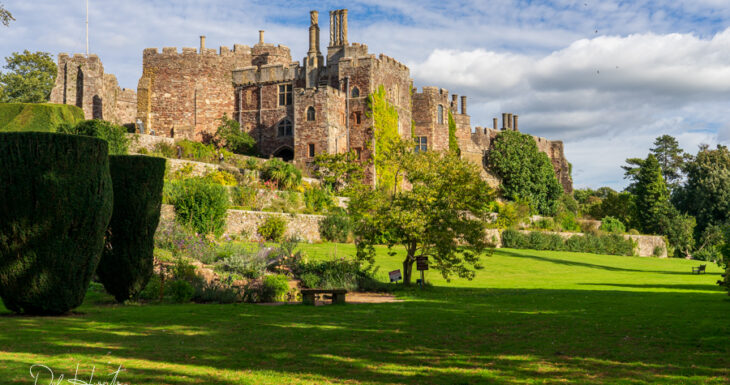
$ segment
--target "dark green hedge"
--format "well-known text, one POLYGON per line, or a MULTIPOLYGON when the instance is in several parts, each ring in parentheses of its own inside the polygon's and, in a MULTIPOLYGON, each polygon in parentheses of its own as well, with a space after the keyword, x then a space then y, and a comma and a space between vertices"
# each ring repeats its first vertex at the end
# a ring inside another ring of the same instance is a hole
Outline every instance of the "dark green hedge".
POLYGON ((97 273, 106 290, 120 302, 136 296, 143 290, 153 273, 154 252, 154 235, 159 222, 165 169, 165 159, 145 156, 110 156, 110 169, 115 197, 113 214, 107 232, 107 242, 98 267, 97 273))
POLYGON ((84 120, 84 113, 82 109, 76 106, 71 105, 40 103, 0 103, 0 131, 26 131, 49 132, 55 132, 58 126, 62 124, 74 125, 84 120))
POLYGON ((630 256, 634 254, 634 242, 630 239, 625 239, 623 236, 614 234, 608 235, 597 235, 591 234, 575 235, 565 239, 556 234, 538 232, 522 233, 516 230, 509 229, 502 232, 502 245, 507 248, 541 250, 562 251, 579 252, 610 255, 621 255, 630 256))
POLYGON ((0 133, 0 295, 6 307, 12 311, 36 314, 62 314, 82 304, 91 278, 96 270, 104 242, 104 234, 112 213, 113 192, 109 169, 107 143, 101 139, 63 134, 29 132, 0 133))

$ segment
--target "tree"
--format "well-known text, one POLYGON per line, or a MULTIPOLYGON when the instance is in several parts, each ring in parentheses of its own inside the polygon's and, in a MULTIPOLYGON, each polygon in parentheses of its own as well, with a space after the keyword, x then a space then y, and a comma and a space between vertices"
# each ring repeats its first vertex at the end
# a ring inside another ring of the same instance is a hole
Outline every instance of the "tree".
POLYGON ((640 227, 640 230, 646 233, 657 234, 662 233, 657 221, 660 216, 664 215, 669 204, 669 193, 665 184, 658 161, 654 155, 650 154, 643 162, 636 175, 635 189, 636 201, 636 219, 640 227))
POLYGON ((11 13, 0 3, 0 23, 2 23, 5 27, 9 26, 10 22, 15 20, 11 13))
POLYGON ((359 161, 355 150, 350 152, 333 154, 323 153, 316 155, 312 164, 312 174, 315 178, 319 179, 324 187, 328 188, 337 193, 345 191, 349 186, 353 186, 362 181, 364 177, 363 168, 359 161))
POLYGON ((686 185, 678 191, 676 202, 678 207, 697 218, 697 234, 702 234, 707 227, 714 225, 722 225, 730 221, 730 152, 726 146, 718 145, 716 149, 712 150, 707 147, 702 147, 694 159, 686 163, 685 168, 687 175, 686 185))
POLYGON ((255 155, 256 141, 247 133, 242 131, 238 121, 228 118, 227 114, 224 114, 220 119, 220 124, 217 129, 215 136, 216 141, 218 145, 224 147, 234 153, 238 154, 251 155, 255 155))
POLYGON ((637 183, 637 179, 639 171, 644 163, 644 159, 640 158, 627 158, 626 161, 627 165, 621 166, 624 171, 624 178, 632 181, 624 190, 631 193, 635 193, 637 183))
POLYGON ((676 139, 669 135, 664 135, 655 139, 654 145, 655 147, 651 149, 651 153, 655 155, 661 168, 664 179, 670 191, 674 191, 679 185, 682 179, 682 172, 687 156, 680 147, 676 139))
POLYGON ((551 163, 546 154, 539 151, 535 142, 531 136, 513 131, 502 131, 495 139, 489 153, 489 169, 502 180, 502 191, 505 197, 511 200, 523 198, 529 201, 531 207, 543 215, 552 215, 556 212, 559 200, 563 193, 562 186, 557 179, 551 163))
POLYGON ((15 52, 9 57, 5 58, 6 64, 3 68, 10 71, 0 75, 0 102, 11 103, 40 103, 48 101, 52 90, 57 72, 57 67, 50 54, 45 52, 38 52, 32 53, 26 50, 22 54, 15 52))
POLYGON ((353 219, 358 258, 374 262, 375 244, 385 244, 389 246, 403 245, 406 251, 403 267, 404 284, 411 284, 412 267, 417 257, 431 257, 431 267, 439 271, 448 280, 453 275, 470 279, 475 275, 473 269, 481 268, 479 261, 481 255, 490 251, 485 235, 486 223, 492 199, 492 193, 486 182, 482 180, 478 166, 460 159, 453 153, 429 152, 412 153, 406 152, 400 157, 405 179, 410 183, 411 189, 371 189, 365 186, 356 190, 348 209, 353 219))
POLYGON ((635 197, 633 194, 626 192, 619 193, 614 191, 607 196, 599 203, 590 207, 589 214, 594 218, 599 220, 605 217, 612 217, 617 219, 623 223, 626 227, 637 227, 635 220, 635 197))

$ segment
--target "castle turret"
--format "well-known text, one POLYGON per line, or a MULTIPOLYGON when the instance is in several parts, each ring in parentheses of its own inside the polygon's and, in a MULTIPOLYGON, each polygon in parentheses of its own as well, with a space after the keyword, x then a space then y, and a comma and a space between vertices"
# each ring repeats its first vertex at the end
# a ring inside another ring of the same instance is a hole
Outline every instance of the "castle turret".
POLYGON ((314 88, 318 83, 320 70, 324 65, 324 59, 320 50, 320 29, 318 23, 318 11, 310 11, 309 48, 306 59, 304 61, 306 76, 306 88, 314 88))

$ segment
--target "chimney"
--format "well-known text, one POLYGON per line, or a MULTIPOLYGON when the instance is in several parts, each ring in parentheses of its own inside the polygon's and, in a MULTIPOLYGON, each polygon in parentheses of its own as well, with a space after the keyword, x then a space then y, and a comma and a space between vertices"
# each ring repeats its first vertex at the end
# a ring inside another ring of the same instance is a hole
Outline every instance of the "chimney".
POLYGON ((309 49, 308 53, 315 54, 319 52, 319 36, 318 15, 318 11, 310 11, 310 17, 311 23, 309 31, 309 49))
POLYGON ((493 118, 493 128, 496 132, 498 129, 498 118, 493 118))
POLYGON ((461 113, 462 115, 466 115, 467 113, 467 97, 465 96, 461 96, 461 113))
POLYGON ((513 118, 513 127, 514 131, 519 131, 518 128, 518 115, 514 115, 513 118))
POLYGON ((513 130, 512 129, 513 114, 508 112, 507 116, 507 127, 509 130, 513 130))
POLYGON ((458 109, 458 95, 456 94, 452 94, 451 108, 455 113, 458 109))
POLYGON ((264 43, 264 30, 259 30, 259 44, 263 45, 264 43))
POLYGON ((506 130, 508 129, 507 114, 508 113, 502 113, 502 130, 506 130))
POLYGON ((205 49, 205 42, 206 36, 202 35, 200 37, 200 54, 203 54, 205 49))
POLYGON ((342 39, 341 44, 342 44, 346 46, 348 45, 348 11, 347 9, 343 9, 342 11, 341 9, 341 19, 342 39))

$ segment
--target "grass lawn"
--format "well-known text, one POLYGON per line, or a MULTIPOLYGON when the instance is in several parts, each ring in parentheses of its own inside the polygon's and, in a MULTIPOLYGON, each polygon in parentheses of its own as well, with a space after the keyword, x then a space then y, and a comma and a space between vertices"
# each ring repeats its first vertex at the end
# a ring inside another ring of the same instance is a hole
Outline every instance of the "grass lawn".
MULTIPOLYGON (((472 282, 456 278, 447 284, 434 270, 426 276, 434 285, 433 289, 398 291, 405 302, 321 307, 238 305, 113 305, 106 295, 92 291, 76 315, 45 318, 16 316, 0 309, 0 383, 33 384, 28 370, 32 364, 44 364, 57 373, 72 377, 79 364, 79 378, 87 381, 94 366, 94 381, 110 381, 108 374, 123 366, 118 382, 130 384, 390 384, 613 383, 630 384, 653 383, 729 383, 730 374, 730 300, 715 284, 721 270, 708 263, 708 274, 699 276, 688 274, 698 262, 504 249, 485 259, 485 267, 472 282)), ((303 245, 312 259, 332 256, 334 245, 303 245)), ((378 261, 382 274, 399 267, 401 256, 388 257, 382 249, 378 261)), ((353 246, 337 245, 337 255, 353 255, 353 246)), ((48 376, 37 384, 49 384, 48 376)))

